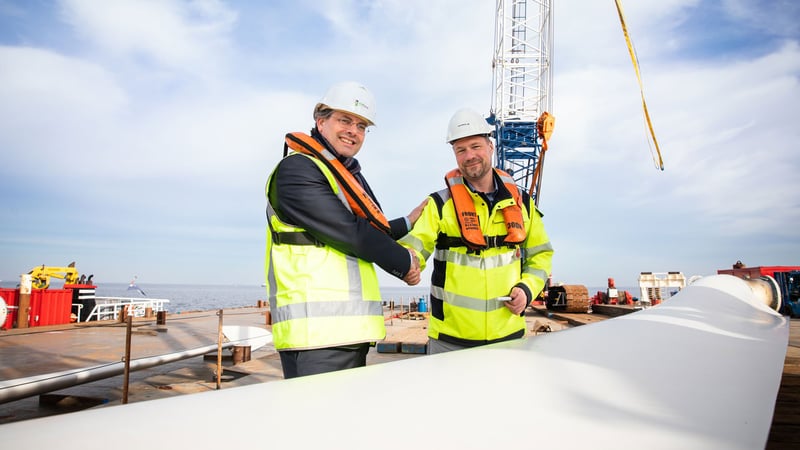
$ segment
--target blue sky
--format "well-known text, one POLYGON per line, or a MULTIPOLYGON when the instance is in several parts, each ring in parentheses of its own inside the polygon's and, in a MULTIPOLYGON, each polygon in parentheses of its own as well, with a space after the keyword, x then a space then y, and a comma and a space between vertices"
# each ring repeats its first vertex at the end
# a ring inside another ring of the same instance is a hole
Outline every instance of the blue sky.
MULTIPOLYGON (((378 120, 358 157, 388 216, 405 215, 428 194, 443 187, 442 175, 455 165, 443 136, 452 112, 466 105, 488 115, 491 104, 494 1, 304 1, 0 1, 0 280, 13 281, 36 265, 65 265, 72 261, 97 282, 125 282, 138 275, 140 283, 260 284, 263 280, 265 180, 281 156, 284 133, 310 129, 312 107, 332 82, 357 79, 377 96, 378 120)), ((553 105, 556 124, 544 172, 540 205, 554 248, 554 281, 602 287, 610 276, 621 286, 634 286, 640 271, 683 271, 687 276, 712 274, 740 259, 749 265, 800 265, 800 155, 798 151, 800 106, 800 4, 792 1, 674 0, 623 3, 644 79, 646 97, 666 166, 664 172, 655 169, 645 132, 640 95, 613 1, 556 0, 553 105)), ((382 274, 385 286, 403 285, 382 274)))

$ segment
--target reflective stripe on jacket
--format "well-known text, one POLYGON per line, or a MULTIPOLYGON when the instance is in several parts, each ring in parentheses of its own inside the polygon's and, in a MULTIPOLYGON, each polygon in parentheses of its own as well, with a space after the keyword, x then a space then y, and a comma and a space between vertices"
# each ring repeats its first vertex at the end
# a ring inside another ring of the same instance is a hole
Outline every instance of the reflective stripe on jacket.
POLYGON ((497 297, 508 296, 515 285, 524 289, 533 298, 542 290, 551 270, 552 248, 539 213, 527 196, 521 206, 526 237, 522 244, 509 246, 502 243, 507 230, 501 209, 516 201, 501 183, 497 183, 499 188, 496 200, 491 212, 483 197, 469 189, 482 231, 490 245, 484 250, 471 250, 459 241, 461 231, 453 201, 447 189, 432 194, 419 219, 410 233, 399 242, 418 251, 423 269, 429 256, 433 255, 433 270, 431 281, 429 337, 466 346, 479 345, 495 341, 521 337, 525 334, 525 318, 512 313, 497 297))
MULTIPOLYGON (((381 340, 385 337, 384 317, 376 272, 372 263, 345 254, 331 247, 312 240, 304 241, 303 236, 310 236, 302 228, 283 222, 274 212, 272 205, 268 205, 268 221, 265 269, 272 321, 272 330, 275 347, 279 350, 289 349, 298 350, 330 347, 381 340)), ((333 174, 322 162, 311 156, 301 155, 312 160, 327 178, 334 193, 349 207, 333 174)), ((270 186, 275 175, 273 171, 266 185, 268 203, 270 186)))

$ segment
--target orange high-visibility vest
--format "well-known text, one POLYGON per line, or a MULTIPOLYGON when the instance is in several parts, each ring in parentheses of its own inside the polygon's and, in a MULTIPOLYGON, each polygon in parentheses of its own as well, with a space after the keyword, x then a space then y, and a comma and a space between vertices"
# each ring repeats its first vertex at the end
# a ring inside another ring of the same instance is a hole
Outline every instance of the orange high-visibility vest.
MULTIPOLYGON (((472 198, 469 193, 459 169, 455 169, 445 174, 445 181, 453 199, 458 222, 460 226, 462 239, 466 245, 472 249, 482 249, 487 247, 487 243, 481 228, 472 198)), ((513 198, 515 203, 502 209, 503 216, 507 231, 507 235, 503 238, 503 243, 512 245, 522 243, 526 237, 521 208, 522 201, 519 190, 512 177, 505 172, 498 169, 494 169, 513 198)))

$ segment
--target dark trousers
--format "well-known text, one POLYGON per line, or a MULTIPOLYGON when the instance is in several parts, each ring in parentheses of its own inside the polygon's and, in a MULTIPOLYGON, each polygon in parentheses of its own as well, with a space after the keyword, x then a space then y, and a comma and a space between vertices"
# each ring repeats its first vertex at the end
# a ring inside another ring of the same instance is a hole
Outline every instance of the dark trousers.
POLYGON ((366 356, 370 347, 369 343, 343 347, 333 347, 320 349, 296 351, 290 350, 284 350, 279 352, 285 380, 286 379, 364 366, 366 366, 366 356))

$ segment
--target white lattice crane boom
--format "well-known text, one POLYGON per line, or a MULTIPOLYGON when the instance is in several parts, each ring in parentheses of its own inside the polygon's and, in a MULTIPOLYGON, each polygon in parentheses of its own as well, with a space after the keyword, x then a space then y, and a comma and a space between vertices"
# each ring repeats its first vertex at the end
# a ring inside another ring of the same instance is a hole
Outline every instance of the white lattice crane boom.
POLYGON ((553 120, 549 113, 552 109, 552 51, 553 45, 552 0, 498 0, 495 21, 495 51, 492 64, 494 72, 492 108, 489 121, 496 128, 496 166, 512 174, 516 182, 530 193, 538 206, 539 194, 546 141, 539 141, 552 130, 553 120))

